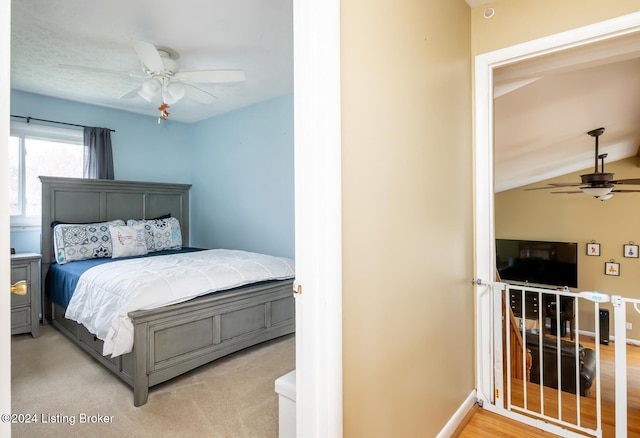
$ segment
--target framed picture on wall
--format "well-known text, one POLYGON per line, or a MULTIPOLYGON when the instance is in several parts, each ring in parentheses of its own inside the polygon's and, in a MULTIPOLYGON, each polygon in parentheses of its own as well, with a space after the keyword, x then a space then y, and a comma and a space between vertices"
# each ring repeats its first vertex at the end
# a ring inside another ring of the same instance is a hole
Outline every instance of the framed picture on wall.
POLYGON ((628 244, 625 244, 624 247, 624 254, 623 252, 624 257, 629 258, 638 258, 639 256, 638 254, 639 246, 632 243, 628 244))
POLYGON ((611 261, 605 263, 605 273, 606 275, 619 276, 620 274, 620 264, 613 261, 611 261))
POLYGON ((600 256, 600 245, 599 243, 591 242, 592 243, 587 243, 587 250, 586 254, 589 256, 600 256))

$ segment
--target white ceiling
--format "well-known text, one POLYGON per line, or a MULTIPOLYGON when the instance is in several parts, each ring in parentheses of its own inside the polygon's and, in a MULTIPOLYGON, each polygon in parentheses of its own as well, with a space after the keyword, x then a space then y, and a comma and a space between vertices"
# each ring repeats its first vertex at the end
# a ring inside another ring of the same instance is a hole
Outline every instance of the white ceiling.
POLYGON ((219 101, 208 106, 185 98, 171 106, 170 119, 184 122, 194 122, 275 97, 293 92, 293 45, 292 0, 183 0, 179 2, 164 0, 147 1, 115 0, 99 2, 80 0, 40 0, 18 1, 12 2, 11 87, 15 89, 158 117, 157 106, 138 97, 131 99, 118 99, 124 94, 140 85, 142 80, 129 77, 126 73, 141 73, 141 66, 133 46, 135 39, 174 49, 181 56, 178 60, 182 71, 217 69, 240 69, 245 71, 248 81, 241 83, 198 85, 217 96, 219 101), (59 64, 65 64, 120 71, 124 74, 107 73, 61 68, 59 64))
MULTIPOLYGON (((141 80, 118 74, 60 68, 59 63, 127 72, 140 72, 140 63, 132 46, 135 39, 177 50, 182 71, 212 69, 243 69, 248 77, 245 83, 201 85, 220 99, 213 105, 204 105, 185 98, 172 106, 170 119, 190 123, 278 96, 293 92, 293 49, 292 0, 185 0, 181 2, 116 0, 89 3, 85 0, 32 0, 12 2, 11 88, 158 117, 157 106, 138 97, 125 100, 118 97, 140 85, 141 80)), ((593 139, 585 133, 595 128, 606 127, 600 139, 601 153, 608 153, 607 163, 635 155, 640 144, 640 36, 632 35, 522 61, 495 71, 495 189, 499 191, 594 167, 593 139)), ((492 2, 485 0, 465 0, 472 7, 492 2)))

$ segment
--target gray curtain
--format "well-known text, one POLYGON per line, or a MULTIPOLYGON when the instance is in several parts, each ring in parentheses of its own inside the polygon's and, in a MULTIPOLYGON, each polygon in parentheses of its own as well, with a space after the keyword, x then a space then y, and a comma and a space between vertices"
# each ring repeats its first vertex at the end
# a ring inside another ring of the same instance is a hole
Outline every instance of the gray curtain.
POLYGON ((110 129, 94 127, 84 127, 84 161, 83 174, 84 178, 99 179, 114 179, 114 172, 110 129))

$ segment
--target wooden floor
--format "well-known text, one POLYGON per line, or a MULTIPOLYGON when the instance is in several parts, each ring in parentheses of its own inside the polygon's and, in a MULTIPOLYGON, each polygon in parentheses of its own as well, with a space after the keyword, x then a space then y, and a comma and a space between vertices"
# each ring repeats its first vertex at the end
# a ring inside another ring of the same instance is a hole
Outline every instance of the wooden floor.
POLYGON ((483 438, 490 437, 513 438, 521 438, 556 437, 556 435, 542 431, 538 429, 515 421, 481 408, 476 410, 472 417, 458 436, 465 438, 483 438))
MULTIPOLYGON (((556 436, 482 409, 477 409, 459 435, 468 438, 492 436, 507 437, 549 437, 556 436)), ((602 398, 602 429, 604 438, 615 437, 614 351, 615 345, 612 341, 610 345, 600 345, 601 363, 600 379, 602 398)), ((627 419, 627 436, 640 438, 640 346, 627 345, 628 412, 627 419)), ((596 381, 589 397, 579 397, 580 405, 580 422, 583 427, 596 428, 596 381)), ((575 424, 577 417, 576 395, 561 391, 562 419, 575 424)), ((542 387, 545 415, 558 419, 558 391, 552 388, 542 387)), ((532 383, 527 383, 527 408, 540 413, 540 386, 532 383)), ((522 381, 512 381, 513 405, 523 405, 523 388, 522 381)), ((594 349, 593 339, 580 336, 580 343, 585 347, 594 349)))

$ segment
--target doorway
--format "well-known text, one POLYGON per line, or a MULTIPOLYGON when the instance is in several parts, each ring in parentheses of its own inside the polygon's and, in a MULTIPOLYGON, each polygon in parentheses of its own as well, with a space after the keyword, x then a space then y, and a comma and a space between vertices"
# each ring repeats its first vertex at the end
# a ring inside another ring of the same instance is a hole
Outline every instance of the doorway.
POLYGON ((475 125, 474 129, 475 159, 474 193, 476 201, 475 210, 475 240, 476 250, 475 268, 476 278, 485 281, 476 287, 476 323, 477 367, 476 374, 478 399, 490 403, 495 399, 494 352, 491 347, 495 334, 492 330, 490 319, 483 316, 492 314, 492 302, 484 292, 487 288, 486 284, 494 279, 496 270, 495 257, 494 183, 493 88, 493 75, 495 69, 540 56, 574 48, 640 31, 640 13, 636 13, 603 22, 480 55, 475 58, 474 97, 475 125))

